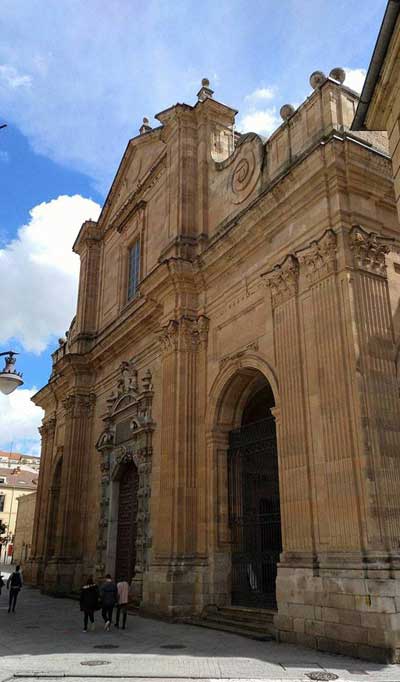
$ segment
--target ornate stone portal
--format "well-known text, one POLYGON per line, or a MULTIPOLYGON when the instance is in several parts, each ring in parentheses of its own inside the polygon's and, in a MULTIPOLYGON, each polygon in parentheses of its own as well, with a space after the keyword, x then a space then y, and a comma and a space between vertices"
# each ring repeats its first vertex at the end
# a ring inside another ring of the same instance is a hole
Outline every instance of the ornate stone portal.
POLYGON ((116 552, 118 525, 118 512, 119 482, 124 473, 124 465, 132 464, 136 467, 139 479, 138 491, 132 490, 132 494, 137 494, 136 543, 136 556, 133 586, 134 598, 140 603, 142 593, 143 577, 147 567, 147 553, 151 543, 151 537, 149 521, 149 501, 151 488, 150 484, 153 424, 152 417, 153 388, 151 371, 147 369, 139 383, 138 373, 132 360, 121 364, 117 391, 112 393, 107 401, 108 411, 104 419, 105 428, 95 446, 101 455, 101 486, 100 515, 98 532, 96 573, 99 577, 108 572, 117 575, 118 571, 116 552))

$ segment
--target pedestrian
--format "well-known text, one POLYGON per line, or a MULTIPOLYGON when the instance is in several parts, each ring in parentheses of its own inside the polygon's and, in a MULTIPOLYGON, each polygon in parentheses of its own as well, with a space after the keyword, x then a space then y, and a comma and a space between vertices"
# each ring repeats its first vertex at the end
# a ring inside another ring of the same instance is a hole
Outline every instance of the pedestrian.
POLYGON ((17 565, 15 570, 9 577, 7 581, 7 589, 9 589, 9 603, 8 614, 11 610, 14 614, 18 595, 22 587, 22 577, 20 571, 20 567, 21 566, 17 565))
POLYGON ((118 599, 116 621, 115 626, 119 629, 120 615, 122 611, 122 629, 126 629, 127 611, 129 595, 129 585, 128 581, 123 577, 117 584, 118 599))
POLYGON ((105 624, 104 629, 106 630, 110 630, 112 620, 113 608, 117 602, 118 596, 117 588, 110 574, 107 574, 105 583, 102 586, 100 591, 101 595, 102 612, 102 616, 105 624))
POLYGON ((94 621, 94 611, 98 608, 99 600, 99 591, 98 587, 94 582, 93 577, 89 576, 85 585, 82 586, 80 594, 80 608, 84 615, 84 627, 83 631, 87 633, 88 627, 88 621, 90 621, 90 628, 93 632, 95 628, 94 621))

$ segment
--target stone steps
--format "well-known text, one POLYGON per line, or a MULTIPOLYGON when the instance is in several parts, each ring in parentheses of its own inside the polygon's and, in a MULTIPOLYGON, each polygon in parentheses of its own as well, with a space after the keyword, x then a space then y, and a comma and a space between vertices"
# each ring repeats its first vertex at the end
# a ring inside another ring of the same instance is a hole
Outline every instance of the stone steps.
POLYGON ((254 609, 243 607, 219 607, 211 606, 205 608, 201 617, 196 617, 190 620, 193 624, 208 628, 230 632, 261 641, 269 641, 275 638, 275 629, 273 623, 275 611, 263 609, 254 609))

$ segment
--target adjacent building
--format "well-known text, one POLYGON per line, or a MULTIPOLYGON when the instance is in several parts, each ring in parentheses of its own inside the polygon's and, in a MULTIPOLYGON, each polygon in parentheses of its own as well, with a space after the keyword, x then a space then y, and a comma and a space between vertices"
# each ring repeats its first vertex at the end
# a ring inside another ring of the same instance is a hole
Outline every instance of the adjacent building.
POLYGON ((19 498, 37 490, 38 474, 35 470, 28 470, 17 467, 12 468, 0 466, 0 543, 1 555, 0 560, 10 560, 13 553, 13 546, 16 524, 18 505, 19 498))
POLYGON ((398 211, 400 217, 400 0, 389 0, 369 67, 352 128, 356 130, 387 130, 390 151, 392 159, 395 194, 398 211))
POLYGON ((77 591, 85 575, 127 577, 142 611, 176 618, 202 614, 227 607, 233 616, 262 607, 279 640, 384 660, 399 658, 400 520, 400 416, 397 355, 399 345, 400 235, 387 142, 385 134, 350 131, 359 97, 345 86, 343 69, 333 69, 329 77, 318 71, 311 75, 312 94, 295 110, 290 104, 281 108, 282 124, 269 138, 234 132, 236 109, 218 102, 205 78, 194 105, 176 104, 157 114, 156 129, 145 119, 138 136, 130 140, 98 221, 85 221, 73 246, 81 261, 77 310, 67 336, 54 354, 51 379, 33 398, 44 410, 42 450, 31 561, 23 575, 50 593, 77 591))
POLYGON ((19 453, 2 451, 0 449, 0 466, 4 467, 5 466, 13 468, 17 466, 21 468, 29 468, 38 471, 40 466, 40 458, 36 456, 23 454, 19 453))
POLYGON ((13 563, 18 564, 24 567, 25 563, 30 557, 34 523, 35 508, 37 492, 36 491, 19 497, 18 502, 13 549, 13 563))

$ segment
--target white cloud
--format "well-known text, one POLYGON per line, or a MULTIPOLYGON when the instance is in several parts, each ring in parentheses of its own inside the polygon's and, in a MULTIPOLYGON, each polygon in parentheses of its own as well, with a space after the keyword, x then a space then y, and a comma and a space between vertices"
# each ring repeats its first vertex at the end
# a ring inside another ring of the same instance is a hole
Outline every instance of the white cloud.
POLYGON ((279 126, 281 122, 279 118, 275 107, 259 110, 253 110, 243 115, 240 120, 238 128, 244 132, 253 132, 268 136, 279 126))
POLYGON ((281 123, 274 101, 278 93, 277 89, 273 86, 262 86, 257 88, 243 98, 243 105, 240 110, 240 117, 237 123, 237 127, 240 132, 254 132, 268 137, 281 123))
POLYGON ((31 389, 17 389, 11 394, 7 396, 0 393, 0 449, 7 451, 11 450, 28 454, 40 455, 40 437, 37 429, 40 425, 44 414, 43 410, 32 403, 31 398, 38 390, 34 387, 31 389))
POLYGON ((8 152, 4 151, 0 151, 0 162, 5 163, 7 163, 9 160, 9 156, 8 152))
POLYGON ((28 75, 20 74, 17 69, 10 65, 6 64, 0 64, 0 83, 12 89, 15 89, 23 87, 29 87, 32 82, 32 78, 28 75))
POLYGON ((359 93, 361 93, 362 88, 365 80, 366 74, 366 69, 362 68, 351 69, 345 67, 346 78, 344 84, 351 89, 359 93))
POLYGON ((271 100, 275 98, 276 92, 275 88, 271 87, 260 87, 255 90, 251 93, 245 96, 245 101, 253 103, 266 100, 271 100))
POLYGON ((97 219, 101 207, 96 203, 79 195, 74 196, 61 196, 49 202, 40 204, 31 210, 29 223, 20 228, 16 239, 8 243, 0 252, 0 268, 2 275, 2 282, 0 302, 0 343, 13 337, 19 340, 26 350, 39 353, 45 349, 52 337, 62 335, 68 327, 75 310, 79 267, 79 257, 72 253, 72 245, 83 221, 90 218, 97 219))

